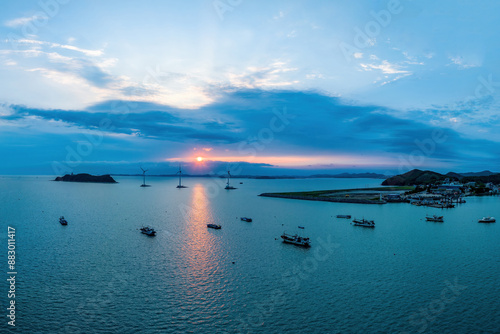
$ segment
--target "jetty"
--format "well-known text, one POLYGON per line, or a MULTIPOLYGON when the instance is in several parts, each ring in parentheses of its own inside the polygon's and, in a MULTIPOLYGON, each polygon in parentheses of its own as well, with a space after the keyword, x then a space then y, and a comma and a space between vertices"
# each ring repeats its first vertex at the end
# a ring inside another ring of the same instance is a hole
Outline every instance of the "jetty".
POLYGON ((402 192, 413 189, 413 187, 405 186, 401 186, 397 187, 387 187, 365 188, 350 189, 330 190, 298 192, 276 193, 263 193, 258 196, 268 197, 317 201, 336 202, 347 203, 370 204, 386 204, 388 201, 384 199, 384 194, 393 193, 397 191, 402 192))

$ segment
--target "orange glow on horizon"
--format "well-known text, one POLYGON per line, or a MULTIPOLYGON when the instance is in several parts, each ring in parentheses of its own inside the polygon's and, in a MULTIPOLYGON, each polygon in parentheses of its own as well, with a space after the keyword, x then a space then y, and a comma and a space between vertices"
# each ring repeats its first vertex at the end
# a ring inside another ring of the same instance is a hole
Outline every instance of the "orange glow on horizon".
MULTIPOLYGON (((320 155, 318 156, 212 156, 208 158, 196 157, 194 161, 201 162, 209 161, 218 162, 226 162, 231 163, 236 162, 259 163, 267 164, 279 167, 312 167, 316 165, 326 165, 347 166, 353 165, 362 166, 389 166, 399 163, 396 159, 388 157, 359 155, 361 156, 351 155, 338 155, 324 156, 320 155)), ((165 159, 165 161, 184 161, 186 158, 171 158, 169 159, 165 159)))

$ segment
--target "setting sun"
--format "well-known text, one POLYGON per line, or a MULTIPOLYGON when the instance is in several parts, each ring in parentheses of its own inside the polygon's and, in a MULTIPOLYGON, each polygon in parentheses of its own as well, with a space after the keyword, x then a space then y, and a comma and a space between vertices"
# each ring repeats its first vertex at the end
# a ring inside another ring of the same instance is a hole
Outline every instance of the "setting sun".
POLYGON ((199 162, 203 161, 203 158, 202 157, 198 157, 195 159, 199 162))

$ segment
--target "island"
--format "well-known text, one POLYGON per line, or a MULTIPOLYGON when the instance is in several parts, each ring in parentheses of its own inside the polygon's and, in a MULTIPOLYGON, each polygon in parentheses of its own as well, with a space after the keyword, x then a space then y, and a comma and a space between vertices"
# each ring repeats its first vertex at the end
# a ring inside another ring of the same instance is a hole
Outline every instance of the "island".
POLYGON ((109 175, 103 175, 97 176, 84 173, 80 173, 82 174, 67 174, 62 177, 56 177, 54 181, 73 182, 97 183, 118 183, 109 175))

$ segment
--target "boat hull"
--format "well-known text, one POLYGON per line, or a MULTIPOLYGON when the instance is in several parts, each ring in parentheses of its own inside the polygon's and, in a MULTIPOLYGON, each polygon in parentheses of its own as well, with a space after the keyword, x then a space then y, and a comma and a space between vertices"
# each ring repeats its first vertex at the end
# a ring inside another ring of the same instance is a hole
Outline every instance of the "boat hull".
POLYGON ((209 228, 216 229, 221 229, 221 226, 220 225, 212 224, 207 224, 208 229, 209 228))
POLYGON ((374 221, 362 220, 355 220, 357 219, 353 220, 354 226, 358 226, 365 227, 374 228, 375 226, 375 225, 374 221))
POLYGON ((283 242, 286 243, 291 244, 302 247, 307 248, 311 247, 309 243, 302 243, 289 240, 284 239, 283 242))
POLYGON ((307 248, 310 247, 310 243, 309 238, 307 238, 301 237, 297 235, 292 235, 284 234, 280 236, 282 237, 284 243, 292 244, 298 246, 307 248))

